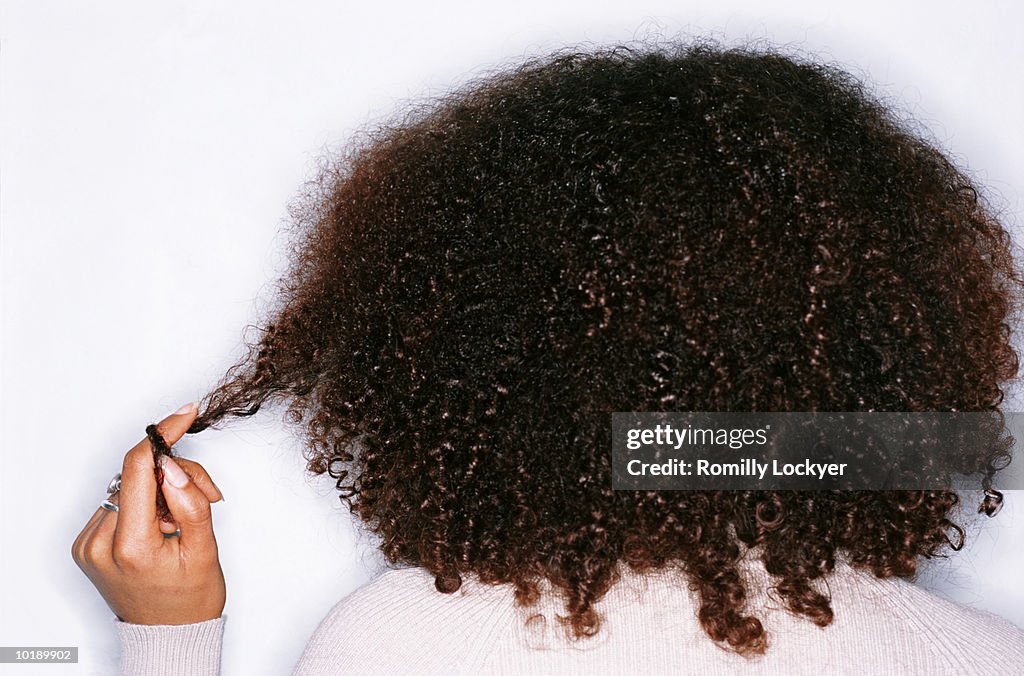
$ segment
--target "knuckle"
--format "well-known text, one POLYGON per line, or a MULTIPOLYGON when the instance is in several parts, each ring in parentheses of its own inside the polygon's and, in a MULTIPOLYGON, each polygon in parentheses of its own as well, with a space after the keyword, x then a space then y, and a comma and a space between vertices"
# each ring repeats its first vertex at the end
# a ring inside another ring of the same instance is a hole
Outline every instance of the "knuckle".
POLYGON ((112 551, 112 557, 115 563, 120 567, 142 567, 146 564, 148 557, 144 551, 132 543, 128 542, 115 542, 112 551))
POLYGON ((108 553, 104 543, 94 538, 84 543, 81 548, 81 555, 83 562, 94 563, 103 560, 104 556, 108 553))
POLYGON ((210 524, 211 520, 211 510, 208 502, 191 504, 185 511, 184 517, 187 522, 194 526, 206 526, 210 524))
POLYGON ((140 448, 136 447, 129 451, 126 455, 124 461, 124 470, 126 473, 139 472, 151 469, 152 463, 152 453, 145 448, 140 448))

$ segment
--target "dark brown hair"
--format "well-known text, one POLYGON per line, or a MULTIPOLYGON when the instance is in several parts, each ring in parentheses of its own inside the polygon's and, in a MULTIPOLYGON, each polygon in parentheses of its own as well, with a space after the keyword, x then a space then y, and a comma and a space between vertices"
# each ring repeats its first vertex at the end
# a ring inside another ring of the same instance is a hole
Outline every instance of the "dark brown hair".
MULTIPOLYGON (((745 607, 746 591, 737 564, 742 544, 760 546, 763 564, 791 611, 823 626, 832 620, 830 601, 811 584, 834 569, 837 552, 878 576, 912 576, 920 559, 961 545, 964 531, 950 520, 958 495, 951 490, 884 492, 617 492, 611 488, 610 415, 613 411, 997 411, 1018 361, 1008 338, 1021 284, 1008 235, 968 176, 850 75, 833 67, 761 49, 727 49, 701 44, 559 52, 483 78, 362 136, 328 165, 294 209, 294 249, 275 304, 248 353, 204 399, 191 433, 278 399, 308 441, 308 469, 335 479, 341 497, 381 540, 387 559, 429 569, 442 593, 458 589, 465 574, 515 586, 520 604, 531 604, 543 578, 565 593, 566 625, 577 638, 599 631, 594 605, 615 582, 618 561, 642 572, 677 563, 700 598, 699 621, 712 639, 745 654, 764 652, 765 629, 745 607)), ((971 469, 985 472, 991 458, 979 457, 971 469)))

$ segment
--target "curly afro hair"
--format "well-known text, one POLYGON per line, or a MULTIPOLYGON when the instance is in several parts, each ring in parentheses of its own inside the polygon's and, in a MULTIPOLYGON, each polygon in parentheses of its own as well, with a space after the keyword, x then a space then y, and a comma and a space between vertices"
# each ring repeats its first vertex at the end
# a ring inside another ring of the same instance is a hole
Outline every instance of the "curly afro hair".
POLYGON ((278 400, 306 439, 309 471, 335 479, 342 500, 378 536, 387 560, 423 567, 434 575, 439 592, 453 593, 467 574, 515 587, 518 604, 533 604, 545 579, 564 595, 566 632, 580 639, 600 630, 595 604, 616 581, 622 562, 639 573, 674 565, 700 598, 699 621, 712 640, 743 655, 764 652, 766 629, 747 607, 738 559, 753 546, 790 610, 823 627, 833 619, 830 601, 813 583, 832 571, 838 554, 878 576, 914 576, 919 560, 962 545, 964 530, 951 520, 958 496, 952 491, 613 491, 611 473, 612 411, 997 411, 1019 365, 1009 337, 1022 285, 1009 236, 968 176, 842 69, 769 50, 675 43, 669 46, 564 50, 482 77, 365 133, 327 164, 293 209, 294 245, 273 306, 248 352, 205 397, 191 433, 278 400))

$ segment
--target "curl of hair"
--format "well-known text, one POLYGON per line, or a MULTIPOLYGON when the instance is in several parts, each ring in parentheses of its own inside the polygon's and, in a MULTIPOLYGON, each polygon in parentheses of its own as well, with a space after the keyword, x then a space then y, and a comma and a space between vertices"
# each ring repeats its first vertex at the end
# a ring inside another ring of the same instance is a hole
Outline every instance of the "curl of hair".
MULTIPOLYGON (((532 604, 544 579, 565 594, 565 625, 576 638, 599 631, 598 601, 615 582, 619 561, 640 572, 678 564, 700 598, 699 621, 711 639, 744 655, 764 652, 768 633, 746 609, 746 590, 737 565, 742 544, 761 547, 763 564, 790 610, 823 627, 832 621, 831 601, 812 584, 832 572, 838 552, 879 577, 914 575, 919 559, 962 544, 964 531, 950 520, 955 492, 690 492, 612 491, 609 414, 614 411, 996 411, 1018 364, 1008 336, 1022 288, 1008 235, 966 174, 842 70, 772 51, 693 44, 559 52, 477 80, 371 132, 325 168, 294 208, 295 245, 276 305, 248 353, 203 400, 192 433, 230 417, 251 415, 272 398, 286 401, 288 417, 305 435, 309 470, 334 480, 344 502, 381 540, 385 557, 432 571, 439 592, 455 592, 466 574, 514 586, 519 604, 532 604)), ((965 458, 965 470, 987 471, 995 457, 965 458)))

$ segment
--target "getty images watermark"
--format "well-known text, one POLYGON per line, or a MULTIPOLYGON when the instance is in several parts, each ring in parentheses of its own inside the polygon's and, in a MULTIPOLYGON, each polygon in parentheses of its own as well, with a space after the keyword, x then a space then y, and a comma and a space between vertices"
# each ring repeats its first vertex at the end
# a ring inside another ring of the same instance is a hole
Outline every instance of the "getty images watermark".
POLYGON ((1024 476, 1019 463, 1013 464, 1017 439, 1024 439, 1024 413, 961 412, 949 413, 839 413, 632 412, 612 414, 613 489, 628 490, 930 490, 978 488, 983 480, 1002 489, 1024 489, 1024 476))

